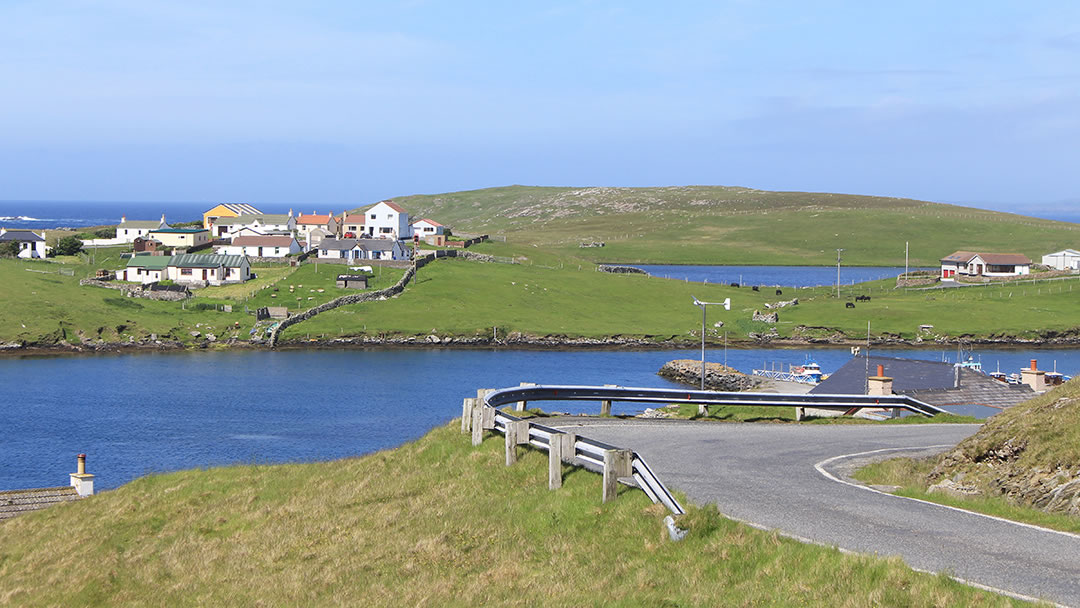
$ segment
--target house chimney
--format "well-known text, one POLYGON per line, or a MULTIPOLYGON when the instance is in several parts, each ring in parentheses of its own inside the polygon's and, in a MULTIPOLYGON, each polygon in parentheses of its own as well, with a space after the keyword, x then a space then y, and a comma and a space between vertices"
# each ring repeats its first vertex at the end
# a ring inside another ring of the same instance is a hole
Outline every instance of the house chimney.
POLYGON ((122 215, 121 221, 120 222, 121 224, 126 223, 126 215, 122 215))
POLYGON ((893 378, 884 375, 884 366, 880 364, 877 367, 877 375, 868 377, 868 386, 867 395, 874 396, 884 396, 893 394, 892 386, 893 384, 893 378))
POLYGON ((166 223, 166 217, 164 212, 161 217, 161 223, 164 224, 166 223))
POLYGON ((1022 383, 1028 385, 1034 391, 1038 393, 1045 392, 1047 388, 1045 377, 1045 372, 1037 369, 1037 359, 1030 359, 1030 368, 1021 368, 1021 379, 1022 383))
POLYGON ((94 494, 93 481, 95 476, 91 474, 86 473, 86 454, 78 454, 77 472, 70 474, 70 486, 75 487, 77 494, 81 497, 86 497, 94 494))

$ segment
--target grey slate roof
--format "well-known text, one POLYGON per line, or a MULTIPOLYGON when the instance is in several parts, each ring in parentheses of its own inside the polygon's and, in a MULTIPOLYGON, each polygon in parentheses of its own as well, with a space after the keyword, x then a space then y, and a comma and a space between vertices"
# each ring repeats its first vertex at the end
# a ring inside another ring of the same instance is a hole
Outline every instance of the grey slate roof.
POLYGON ((0 520, 8 519, 22 513, 42 509, 63 502, 78 500, 79 496, 73 486, 63 486, 65 487, 44 488, 21 490, 0 491, 0 520))
POLYGON ((343 239, 323 238, 319 246, 320 249, 329 250, 350 250, 356 247, 358 239, 350 238, 343 239))
POLYGON ((395 241, 390 239, 356 239, 357 243, 364 249, 368 251, 388 251, 393 250, 395 241))
MULTIPOLYGON (((870 375, 876 375, 878 365, 884 366, 884 376, 893 378, 893 392, 910 396, 933 405, 964 405, 973 404, 1006 407, 1025 401, 1036 394, 1026 385, 1006 385, 978 372, 964 368, 958 368, 951 363, 876 356, 869 356, 870 375)), ((846 363, 809 392, 813 394, 865 394, 866 369, 867 357, 856 357, 846 363)))
POLYGON ((0 235, 0 241, 9 241, 32 242, 44 241, 44 238, 32 231, 21 229, 8 229, 4 234, 0 235))

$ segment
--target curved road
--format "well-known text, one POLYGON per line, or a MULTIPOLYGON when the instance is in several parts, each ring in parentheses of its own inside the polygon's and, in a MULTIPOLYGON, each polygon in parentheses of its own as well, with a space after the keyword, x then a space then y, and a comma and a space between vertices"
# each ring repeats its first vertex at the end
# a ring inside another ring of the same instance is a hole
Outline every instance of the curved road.
POLYGON ((1022 596, 1045 599, 1065 605, 1080 606, 1080 537, 872 491, 845 480, 846 472, 863 462, 884 456, 915 454, 908 449, 937 446, 920 452, 941 451, 977 431, 978 426, 933 424, 898 426, 841 425, 716 424, 678 421, 585 421, 562 419, 547 424, 639 452, 668 487, 680 489, 697 504, 714 503, 729 517, 804 539, 863 553, 900 556, 913 568, 933 572, 945 570, 965 581, 1022 596))

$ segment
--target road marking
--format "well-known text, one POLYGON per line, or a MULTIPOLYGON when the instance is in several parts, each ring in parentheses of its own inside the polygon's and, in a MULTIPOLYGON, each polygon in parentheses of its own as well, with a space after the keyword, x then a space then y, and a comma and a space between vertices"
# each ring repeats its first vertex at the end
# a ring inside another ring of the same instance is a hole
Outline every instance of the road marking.
POLYGON ((834 461, 872 454, 894 451, 906 451, 955 447, 952 444, 912 447, 886 448, 831 457, 814 465, 814 467, 820 474, 833 481, 863 490, 894 498, 907 500, 989 519, 1008 524, 1060 535, 1080 540, 1080 535, 1074 533, 1052 529, 1032 524, 1007 519, 952 506, 911 497, 902 496, 882 491, 865 485, 844 480, 828 472, 824 467, 834 461))

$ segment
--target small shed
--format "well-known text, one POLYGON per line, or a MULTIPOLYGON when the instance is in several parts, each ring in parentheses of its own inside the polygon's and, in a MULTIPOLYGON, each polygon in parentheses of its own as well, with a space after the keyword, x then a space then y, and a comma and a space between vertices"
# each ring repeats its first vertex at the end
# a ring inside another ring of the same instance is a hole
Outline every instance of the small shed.
POLYGON ((337 276, 336 285, 338 288, 353 289, 367 289, 368 285, 368 277, 364 275, 343 274, 337 276))

